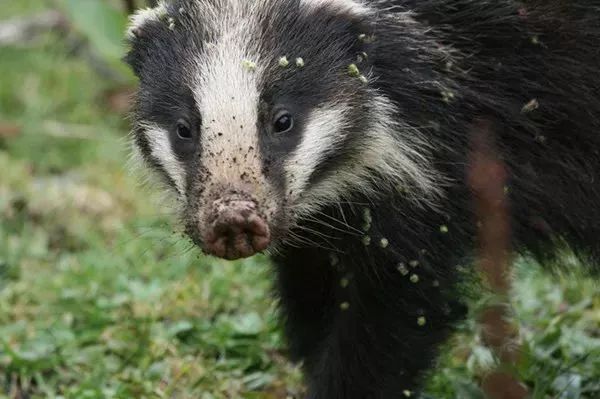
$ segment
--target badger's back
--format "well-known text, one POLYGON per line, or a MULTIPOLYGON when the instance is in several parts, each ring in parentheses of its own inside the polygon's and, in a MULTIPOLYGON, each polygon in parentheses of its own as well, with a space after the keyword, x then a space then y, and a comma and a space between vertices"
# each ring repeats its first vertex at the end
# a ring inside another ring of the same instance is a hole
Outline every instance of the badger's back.
POLYGON ((370 397, 385 398, 411 394, 409 381, 419 380, 418 370, 431 366, 436 352, 430 349, 447 335, 451 324, 465 315, 460 303, 464 294, 456 288, 459 266, 471 262, 479 218, 474 212, 476 200, 469 181, 474 142, 480 134, 486 135, 507 173, 505 193, 509 200, 511 235, 517 250, 545 259, 555 254, 557 241, 564 240, 580 255, 591 255, 592 265, 600 262, 600 73, 600 1, 593 1, 422 1, 376 1, 381 11, 374 26, 374 40, 365 51, 372 55, 375 86, 398 106, 395 116, 422 134, 432 150, 431 155, 443 194, 433 202, 411 202, 409 187, 397 192, 380 192, 381 198, 358 197, 354 203, 330 206, 327 221, 344 221, 336 226, 361 226, 361 232, 350 231, 341 241, 335 228, 326 231, 318 220, 308 226, 317 233, 308 238, 340 249, 329 257, 324 250, 287 248, 275 261, 283 266, 279 271, 279 289, 287 315, 288 335, 297 337, 291 341, 292 353, 305 360, 318 398, 370 397), (315 319, 316 308, 325 302, 328 312, 315 319), (325 343, 323 353, 314 349, 314 342, 325 343))
POLYGON ((375 67, 381 72, 380 87, 392 98, 403 106, 403 117, 427 132, 427 136, 434 141, 436 165, 442 173, 451 176, 455 183, 448 188, 446 210, 465 223, 473 223, 470 213, 472 199, 466 183, 468 158, 473 136, 484 120, 508 171, 507 191, 513 216, 513 232, 516 243, 520 248, 544 256, 551 252, 556 239, 565 239, 575 249, 597 257, 600 253, 597 238, 600 232, 600 100, 600 1, 462 1, 383 1, 378 5, 395 17, 382 19, 377 29, 382 39, 375 67), (395 57, 395 42, 405 40, 407 35, 394 25, 394 18, 407 12, 415 22, 408 40, 414 40, 419 49, 418 56, 405 60, 395 57), (423 64, 434 65, 433 73, 426 77, 422 72, 423 64))

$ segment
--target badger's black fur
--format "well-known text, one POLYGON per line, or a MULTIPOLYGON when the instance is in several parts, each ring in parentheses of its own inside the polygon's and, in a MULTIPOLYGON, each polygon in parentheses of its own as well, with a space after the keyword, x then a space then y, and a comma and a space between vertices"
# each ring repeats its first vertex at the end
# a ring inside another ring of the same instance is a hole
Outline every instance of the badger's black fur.
MULTIPOLYGON (((514 250, 544 259, 551 256, 559 239, 594 265, 600 258, 600 1, 424 0, 390 0, 363 2, 372 12, 355 14, 323 4, 315 21, 301 19, 296 1, 268 0, 270 6, 284 10, 264 19, 262 43, 273 55, 302 50, 307 66, 295 79, 283 75, 261 81, 267 104, 280 90, 302 100, 296 104, 299 116, 326 98, 347 95, 354 111, 347 137, 324 158, 310 176, 309 185, 334 176, 341 167, 365 144, 360 141, 372 120, 372 93, 327 73, 333 66, 323 62, 330 54, 342 68, 364 52, 359 68, 370 73, 368 87, 396 105, 390 116, 420 135, 427 164, 424 176, 432 176, 433 190, 424 190, 408 178, 400 191, 386 183, 370 191, 359 186, 341 196, 346 200, 320 204, 317 213, 303 214, 288 228, 304 238, 298 242, 281 241, 273 256, 283 317, 293 359, 304 360, 310 399, 397 398, 405 391, 417 391, 422 373, 432 366, 439 347, 463 315, 457 266, 471 264, 476 240, 477 220, 467 178, 471 136, 480 120, 488 122, 496 149, 508 172, 507 186, 514 250)), ((171 33, 156 21, 137 28, 128 59, 142 80, 137 120, 169 118, 174 108, 195 106, 183 83, 191 76, 184 59, 203 46, 201 29, 185 24, 189 31, 171 33)), ((285 197, 286 184, 280 161, 297 145, 298 137, 283 144, 260 138, 266 173, 274 182, 279 197, 285 197)), ((202 194, 204 186, 187 175, 188 192, 202 194)), ((150 164, 154 161, 143 134, 136 139, 150 164)), ((180 7, 194 7, 194 1, 177 1, 169 9, 174 15, 180 7)), ((273 215, 272 229, 287 222, 286 214, 273 215)), ((188 196, 186 217, 197 210, 188 196)), ((376 182, 380 169, 369 170, 376 182)), ((195 168, 195 157, 185 168, 195 168)))

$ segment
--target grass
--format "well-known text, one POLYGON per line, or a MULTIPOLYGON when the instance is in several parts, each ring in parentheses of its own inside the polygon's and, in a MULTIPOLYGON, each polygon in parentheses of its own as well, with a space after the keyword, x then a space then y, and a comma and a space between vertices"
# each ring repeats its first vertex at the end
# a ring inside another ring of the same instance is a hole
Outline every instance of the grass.
MULTIPOLYGON (((270 292, 270 265, 263 257, 232 263, 203 257, 170 228, 168 216, 128 174, 125 165, 127 123, 123 115, 110 110, 105 101, 110 84, 98 78, 85 62, 70 55, 70 49, 58 35, 50 34, 30 48, 0 48, 0 125, 14 125, 20 130, 16 137, 0 138, 0 398, 280 398, 300 394, 302 386, 298 367, 287 362, 270 292)), ((543 275, 532 261, 519 260, 514 305, 524 343, 522 361, 516 372, 530 387, 533 398, 600 398, 600 288, 591 279, 543 275)), ((477 381, 492 360, 477 338, 475 317, 470 317, 444 352, 439 366, 429 379, 427 398, 482 398, 477 381)), ((0 18, 33 11, 43 6, 41 0, 26 0, 1 7, 0 18)), ((473 315, 479 306, 475 299, 473 315)))

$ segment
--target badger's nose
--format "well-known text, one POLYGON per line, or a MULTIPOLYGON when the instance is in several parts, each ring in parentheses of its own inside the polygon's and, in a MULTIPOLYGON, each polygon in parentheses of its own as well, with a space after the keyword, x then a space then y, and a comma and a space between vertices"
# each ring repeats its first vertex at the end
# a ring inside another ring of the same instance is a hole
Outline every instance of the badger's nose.
POLYGON ((213 215, 205 229, 204 246, 205 251, 212 255, 230 260, 248 257, 267 248, 270 241, 270 233, 268 225, 256 210, 256 205, 253 201, 245 200, 218 200, 213 203, 213 215))

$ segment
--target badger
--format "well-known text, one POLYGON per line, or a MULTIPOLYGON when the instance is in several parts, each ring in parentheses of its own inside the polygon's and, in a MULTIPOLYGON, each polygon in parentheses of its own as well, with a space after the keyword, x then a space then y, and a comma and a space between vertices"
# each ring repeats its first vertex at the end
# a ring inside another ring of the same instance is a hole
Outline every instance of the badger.
POLYGON ((440 346, 464 316, 460 267, 472 263, 477 243, 478 221, 468 180, 473 131, 483 124, 506 171, 505 194, 509 207, 512 251, 544 259, 552 257, 560 241, 593 264, 600 254, 600 1, 425 0, 174 0, 133 14, 127 36, 129 49, 126 60, 140 81, 133 112, 133 148, 143 164, 155 171, 175 200, 182 229, 207 254, 232 260, 267 251, 274 263, 274 281, 292 359, 303 362, 309 399, 390 398, 420 390, 423 374, 433 366, 440 346))

